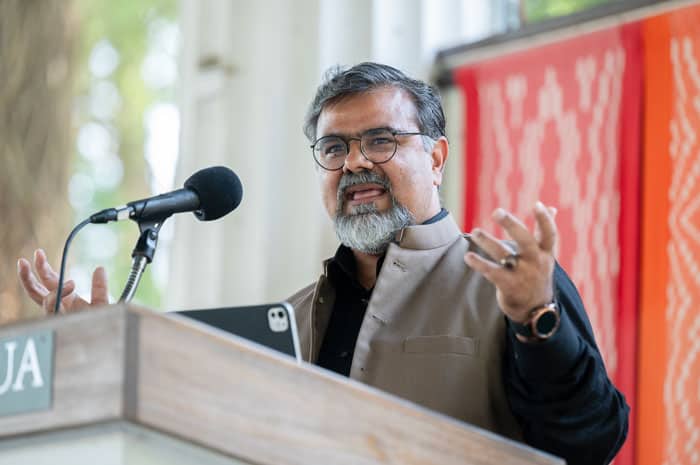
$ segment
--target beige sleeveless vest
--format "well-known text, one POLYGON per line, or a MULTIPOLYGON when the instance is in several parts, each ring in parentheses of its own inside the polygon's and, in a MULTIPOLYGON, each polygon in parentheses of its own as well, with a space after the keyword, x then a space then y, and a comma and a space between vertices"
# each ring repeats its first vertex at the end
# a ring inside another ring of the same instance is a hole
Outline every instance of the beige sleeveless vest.
MULTIPOLYGON (((510 411, 503 385, 502 368, 506 330, 504 317, 496 302, 495 289, 487 280, 467 266, 463 259, 466 252, 475 246, 463 236, 451 215, 436 223, 405 228, 397 244, 389 246, 360 330, 352 363, 350 377, 423 406, 502 435, 521 441, 523 432, 510 411)), ((335 293, 325 272, 316 283, 300 291, 288 300, 295 307, 302 351, 305 360, 315 363, 334 303, 335 293)))

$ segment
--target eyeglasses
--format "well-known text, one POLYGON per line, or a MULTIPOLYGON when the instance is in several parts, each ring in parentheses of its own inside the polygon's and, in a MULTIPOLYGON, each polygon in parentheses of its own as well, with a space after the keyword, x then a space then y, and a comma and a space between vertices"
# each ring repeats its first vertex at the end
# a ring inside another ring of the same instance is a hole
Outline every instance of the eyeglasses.
POLYGON ((396 153, 398 144, 396 136, 425 135, 420 132, 403 132, 388 128, 378 128, 368 130, 361 134, 359 138, 353 137, 327 136, 317 139, 311 147, 314 158, 318 165, 327 170, 333 171, 342 169, 350 150, 350 142, 354 140, 360 141, 360 149, 363 156, 374 164, 381 164, 390 161, 396 153))

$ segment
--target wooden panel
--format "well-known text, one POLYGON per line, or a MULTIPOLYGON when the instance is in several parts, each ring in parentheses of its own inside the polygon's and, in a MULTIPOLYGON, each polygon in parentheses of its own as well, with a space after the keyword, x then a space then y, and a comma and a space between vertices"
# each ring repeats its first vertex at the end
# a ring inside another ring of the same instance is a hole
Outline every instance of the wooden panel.
POLYGON ((0 417, 0 437, 81 424, 120 417, 122 408, 122 391, 124 371, 123 357, 126 310, 122 309, 101 309, 94 312, 44 318, 0 328, 0 337, 10 337, 38 330, 53 329, 55 349, 52 409, 28 414, 0 417))
POLYGON ((554 464, 562 461, 483 431, 430 412, 368 387, 306 364, 299 366, 291 359, 175 316, 164 318, 158 315, 143 312, 139 323, 140 365, 138 370, 139 388, 135 420, 164 432, 183 437, 241 458, 263 464, 367 464, 390 463, 421 464, 554 464))

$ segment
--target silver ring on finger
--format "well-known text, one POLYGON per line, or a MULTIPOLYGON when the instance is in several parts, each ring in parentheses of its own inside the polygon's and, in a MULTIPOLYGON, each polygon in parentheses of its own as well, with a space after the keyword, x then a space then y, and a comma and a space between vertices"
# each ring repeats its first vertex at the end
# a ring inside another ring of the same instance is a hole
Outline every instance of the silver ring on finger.
POLYGON ((509 271, 514 271, 518 264, 519 258, 520 260, 520 255, 516 253, 510 253, 504 257, 499 260, 499 265, 503 268, 509 271))

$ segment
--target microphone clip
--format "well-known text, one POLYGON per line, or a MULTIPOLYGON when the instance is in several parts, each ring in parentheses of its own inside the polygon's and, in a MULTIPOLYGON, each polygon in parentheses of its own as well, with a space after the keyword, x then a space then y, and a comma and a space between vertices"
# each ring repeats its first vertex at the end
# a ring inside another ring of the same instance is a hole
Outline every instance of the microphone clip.
POLYGON ((159 231, 168 215, 158 219, 152 219, 141 221, 137 221, 140 232, 139 238, 132 252, 132 266, 125 287, 119 300, 121 302, 129 302, 135 293, 146 266, 152 262, 156 250, 159 231))
POLYGON ((140 232, 140 236, 132 252, 132 259, 140 256, 146 258, 148 264, 152 262, 156 250, 159 231, 167 217, 157 220, 137 221, 140 232))

